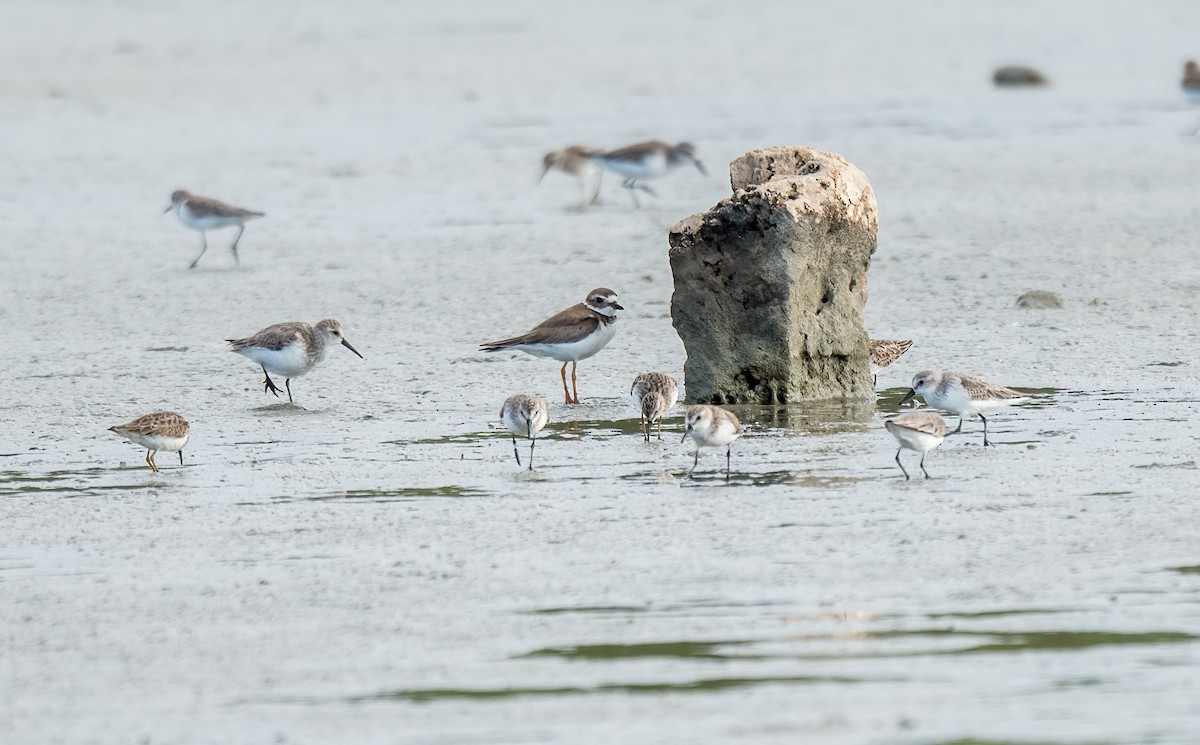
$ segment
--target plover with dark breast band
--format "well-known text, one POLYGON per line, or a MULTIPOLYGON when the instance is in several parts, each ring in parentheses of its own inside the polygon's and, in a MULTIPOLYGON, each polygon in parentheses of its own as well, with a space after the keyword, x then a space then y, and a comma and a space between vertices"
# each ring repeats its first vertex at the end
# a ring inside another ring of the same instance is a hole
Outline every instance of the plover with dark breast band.
POLYGON ((614 337, 617 311, 623 310, 614 291, 606 288, 597 288, 590 292, 584 302, 573 306, 547 319, 525 334, 481 345, 481 350, 487 352, 506 350, 521 351, 537 357, 546 357, 564 362, 560 371, 564 390, 565 404, 579 404, 576 385, 576 370, 577 362, 595 355, 614 337), (572 364, 571 389, 567 388, 566 369, 568 363, 572 364))
POLYGON ((260 365, 265 375, 264 392, 271 391, 277 398, 280 391, 270 377, 270 373, 284 376, 289 402, 293 402, 289 379, 305 375, 325 358, 331 345, 341 344, 361 358, 361 354, 345 339, 341 324, 335 319, 325 319, 313 325, 301 322, 289 322, 272 325, 249 337, 238 339, 227 339, 231 346, 231 350, 244 356, 260 365))
POLYGON ((231 248, 236 263, 240 263, 237 251, 238 243, 244 231, 245 221, 266 215, 264 213, 235 207, 215 199, 196 196, 184 190, 176 190, 171 197, 171 203, 163 213, 175 211, 179 221, 187 227, 202 233, 202 251, 190 264, 188 268, 194 268, 207 249, 206 231, 237 225, 239 229, 231 248))

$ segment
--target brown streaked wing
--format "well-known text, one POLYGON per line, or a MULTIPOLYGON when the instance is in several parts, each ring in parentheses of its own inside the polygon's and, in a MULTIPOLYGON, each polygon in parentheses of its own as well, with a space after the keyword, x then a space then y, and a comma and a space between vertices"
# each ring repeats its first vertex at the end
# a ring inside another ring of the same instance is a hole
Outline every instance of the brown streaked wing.
POLYGON ((600 322, 595 313, 581 303, 554 315, 523 335, 481 345, 484 351, 496 351, 508 347, 527 344, 558 344, 574 342, 584 338, 595 331, 600 322))
POLYGON ((306 343, 312 332, 310 327, 307 323, 299 322, 286 322, 273 325, 263 329, 250 337, 238 339, 226 339, 234 351, 251 347, 257 347, 270 350, 279 350, 297 340, 298 334, 302 343, 306 343))
POLYGON ((171 437, 181 437, 188 433, 189 424, 182 416, 174 412, 164 411, 158 411, 137 418, 128 423, 111 427, 113 431, 126 432, 138 435, 153 435, 171 437))
POLYGON ((671 148, 664 142, 654 140, 636 144, 600 154, 604 159, 618 161, 641 161, 647 156, 657 151, 666 151, 671 148))
POLYGON ((912 346, 912 340, 869 340, 869 352, 872 362, 880 367, 887 367, 893 363, 912 346))
POLYGON ((186 205, 189 211, 197 217, 215 216, 222 217, 251 217, 264 216, 265 213, 249 210, 233 206, 215 199, 203 197, 191 196, 186 199, 186 205))
POLYGON ((952 373, 959 378, 964 389, 973 400, 1000 399, 1023 398, 1027 395, 1009 388, 997 385, 977 376, 960 373, 952 373))

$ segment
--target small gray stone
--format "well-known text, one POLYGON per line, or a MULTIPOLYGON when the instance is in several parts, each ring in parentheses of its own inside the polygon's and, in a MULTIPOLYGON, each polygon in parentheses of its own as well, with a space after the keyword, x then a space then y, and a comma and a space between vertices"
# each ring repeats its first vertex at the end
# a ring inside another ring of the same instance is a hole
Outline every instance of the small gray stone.
POLYGON ((1013 65, 1001 67, 995 70, 993 77, 993 84, 999 87, 1042 86, 1049 84, 1048 78, 1039 71, 1030 67, 1013 65))
POLYGON ((1018 297, 1016 303, 1018 307, 1028 309, 1055 309, 1063 307, 1063 302, 1060 296, 1052 292, 1040 290, 1033 290, 1024 293, 1018 297))

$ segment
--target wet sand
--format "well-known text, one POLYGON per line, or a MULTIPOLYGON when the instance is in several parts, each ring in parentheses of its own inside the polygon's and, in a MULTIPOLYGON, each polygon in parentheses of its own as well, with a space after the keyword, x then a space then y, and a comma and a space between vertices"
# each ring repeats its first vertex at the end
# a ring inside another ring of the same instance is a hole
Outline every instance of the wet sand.
POLYGON ((1005 9, 873 3, 843 10, 779 8, 767 23, 734 6, 630 3, 574 12, 546 2, 408 7, 217 2, 200 10, 117 3, 14 7, 0 30, 0 57, 11 74, 0 89, 0 146, 11 177, 0 181, 0 314, 8 356, 0 414, 0 741, 7 743, 821 743, 1193 743, 1200 735, 1200 554, 1196 539, 1196 245, 1200 109, 1189 109, 1175 85, 1200 15, 1189 3, 1013 5, 1005 9), (881 375, 878 407, 832 404, 737 409, 752 431, 735 445, 729 482, 712 450, 693 479, 676 409, 661 442, 643 444, 626 392, 635 373, 656 368, 682 377, 683 349, 670 324, 666 229, 729 194, 725 164, 749 147, 800 143, 839 152, 866 172, 879 198, 881 228, 866 314, 873 336, 914 338, 913 350, 881 375), (903 482, 880 415, 894 411, 914 370, 960 368, 1040 395, 990 421, 996 447, 984 450, 978 421, 928 457, 932 481, 903 482), (648 138, 695 141, 711 175, 682 170, 637 212, 610 176, 599 208, 577 211, 578 184, 556 173, 535 187, 543 151, 575 142, 613 147, 648 138), (579 366, 581 407, 562 405, 556 363, 513 354, 480 355, 477 344, 523 330, 599 285, 616 288, 627 311, 609 348, 579 366), (301 410, 262 395, 261 372, 222 343, 276 321, 339 318, 365 361, 342 349, 292 387, 301 410), (220 231, 195 271, 199 237, 160 212, 178 187, 268 213, 246 229, 235 268, 220 231), (160 407, 181 411, 194 425, 184 468, 163 452, 158 475, 106 427, 160 407), (542 393, 553 417, 533 474, 517 469, 496 414, 509 393, 542 393), (1052 79, 1047 90, 994 91, 990 71, 1005 63, 1034 63, 1052 79), (1030 288, 1062 294, 1063 310, 1018 310, 1014 300, 1030 288))

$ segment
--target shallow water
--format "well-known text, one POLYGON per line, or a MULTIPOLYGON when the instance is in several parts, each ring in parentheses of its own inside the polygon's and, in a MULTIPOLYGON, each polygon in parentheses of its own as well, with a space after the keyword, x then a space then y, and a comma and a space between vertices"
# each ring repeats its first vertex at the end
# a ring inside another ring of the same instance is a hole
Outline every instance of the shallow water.
POLYGON ((531 2, 429 6, 219 2, 187 9, 125 3, 23 4, 0 27, 0 58, 15 74, 0 89, 0 146, 11 177, 0 181, 0 315, 9 360, 0 412, 0 741, 6 743, 688 743, 720 741, 993 745, 1004 743, 1191 743, 1200 739, 1200 633, 1195 346, 1200 265, 1194 260, 1200 109, 1188 109, 1174 84, 1200 18, 1192 4, 1070 3, 997 7, 886 3, 773 11, 768 20, 723 4, 611 4, 602 11, 531 2), (723 453, 706 451, 694 476, 677 409, 659 441, 643 444, 627 385, 643 369, 682 374, 683 349, 670 324, 666 229, 729 193, 723 164, 755 145, 808 144, 841 153, 868 173, 879 199, 881 229, 866 314, 873 336, 914 338, 913 350, 880 376, 878 403, 735 408, 748 426, 725 478, 723 453), (879 415, 894 411, 913 371, 934 366, 969 370, 1038 395, 991 420, 992 449, 975 421, 928 457, 933 480, 903 481, 879 415), (652 137, 695 140, 711 174, 675 173, 638 212, 609 177, 600 208, 578 211, 578 185, 557 173, 535 188, 541 152, 573 141, 614 146, 652 137), (476 351, 478 343, 523 330, 598 285, 614 287, 627 309, 611 346, 579 367, 582 406, 562 406, 555 362, 476 351), (259 372, 222 343, 276 321, 339 318, 365 361, 341 350, 293 386, 300 409, 262 395, 259 372), (195 271, 196 236, 160 213, 177 186, 269 213, 248 227, 234 267, 221 231, 195 271), (159 407, 180 410, 194 425, 183 468, 164 452, 157 476, 106 427, 159 407), (518 468, 496 417, 505 396, 525 390, 546 396, 553 417, 531 472, 518 468), (1044 91, 993 91, 990 70, 1008 62, 1036 63, 1054 82, 1044 91), (1032 288, 1061 293, 1063 310, 1017 310, 1015 297, 1032 288))

